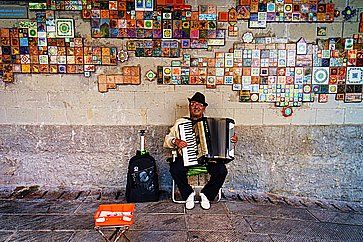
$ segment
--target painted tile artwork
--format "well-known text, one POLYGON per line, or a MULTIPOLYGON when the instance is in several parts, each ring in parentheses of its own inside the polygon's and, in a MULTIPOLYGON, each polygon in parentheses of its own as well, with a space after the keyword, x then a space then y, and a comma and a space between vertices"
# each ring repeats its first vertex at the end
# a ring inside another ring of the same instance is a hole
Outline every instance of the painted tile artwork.
MULTIPOLYGON (((250 0, 236 0, 236 6, 224 12, 211 5, 201 5, 195 10, 183 0, 135 0, 49 0, 29 2, 29 10, 34 11, 36 18, 31 20, 18 22, 13 28, 0 28, 0 78, 5 82, 14 82, 14 74, 40 74, 44 73, 65 74, 83 74, 87 77, 96 70, 96 66, 118 65, 118 61, 123 62, 130 57, 128 53, 132 52, 134 57, 155 58, 173 58, 169 65, 158 66, 156 70, 149 70, 146 80, 152 81, 156 78, 158 85, 204 85, 208 88, 216 88, 220 85, 229 85, 233 91, 238 92, 240 102, 262 102, 273 103, 279 107, 298 107, 307 102, 327 102, 330 96, 335 96, 335 100, 353 103, 362 101, 363 73, 363 34, 356 34, 347 38, 330 38, 318 39, 313 43, 307 43, 302 35, 296 43, 285 38, 269 35, 256 37, 249 31, 242 33, 237 25, 237 21, 248 21, 248 28, 266 28, 269 23, 286 24, 299 22, 318 23, 332 23, 335 18, 335 4, 330 1, 306 0, 272 0, 268 1, 250 0), (102 38, 126 39, 123 47, 93 45, 85 38, 76 34, 75 23, 73 19, 56 18, 55 11, 77 11, 90 26, 90 36, 95 39, 102 38), (202 49, 213 51, 214 56, 209 58, 193 56, 191 49, 202 49), (234 41, 233 47, 227 52, 218 51, 215 47, 224 46, 228 38, 234 41)), ((141 84, 141 66, 122 66, 122 74, 98 75, 99 92, 105 92, 119 85, 141 84)))
POLYGON ((273 103, 277 106, 291 106, 296 107, 301 106, 303 102, 312 102, 316 99, 327 94, 336 94, 336 100, 342 100, 346 102, 362 102, 363 67, 361 58, 363 53, 363 35, 356 35, 352 38, 354 47, 352 51, 346 49, 344 44, 348 39, 336 38, 324 40, 318 40, 316 44, 307 44, 306 54, 298 53, 298 43, 288 43, 287 39, 271 37, 255 38, 253 43, 235 43, 232 53, 217 52, 214 58, 195 58, 189 55, 183 55, 183 60, 179 66, 158 67, 158 84, 191 85, 205 85, 209 88, 214 88, 218 85, 230 85, 234 91, 240 91, 240 102, 266 102, 273 103), (328 49, 334 47, 334 52, 328 49), (349 57, 345 61, 345 56, 349 57))
POLYGON ((110 89, 114 89, 119 85, 139 85, 141 82, 141 75, 140 66, 123 66, 122 69, 122 74, 106 75, 98 75, 98 86, 99 92, 103 93, 108 91, 110 89))
POLYGON ((36 22, 28 21, 19 22, 15 28, 1 28, 0 31, 1 42, 0 40, 1 52, 0 76, 4 82, 13 82, 13 73, 59 73, 78 74, 82 73, 87 74, 95 71, 95 65, 117 65, 117 47, 108 47, 92 46, 84 43, 84 39, 80 37, 74 38, 74 26, 73 19, 54 19, 54 11, 36 12, 36 22))
POLYGON ((249 28, 266 28, 268 22, 279 22, 283 23, 292 22, 333 22, 335 17, 334 13, 335 9, 334 3, 326 1, 330 3, 325 3, 325 1, 310 0, 303 1, 299 0, 273 0, 269 1, 249 0, 239 0, 236 8, 237 14, 237 19, 242 20, 249 20, 249 28))
POLYGON ((74 20, 72 19, 57 19, 56 22, 56 37, 59 38, 73 38, 74 36, 74 20))

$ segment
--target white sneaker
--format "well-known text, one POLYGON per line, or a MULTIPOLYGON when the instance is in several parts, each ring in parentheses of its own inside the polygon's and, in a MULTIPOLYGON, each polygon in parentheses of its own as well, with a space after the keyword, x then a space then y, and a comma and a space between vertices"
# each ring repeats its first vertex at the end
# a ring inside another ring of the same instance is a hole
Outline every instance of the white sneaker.
POLYGON ((185 204, 186 209, 188 209, 189 210, 194 208, 195 204, 194 200, 195 196, 195 192, 192 192, 188 197, 185 204))
POLYGON ((206 196, 202 193, 200 193, 201 201, 201 207, 206 210, 210 209, 210 206, 211 208, 210 202, 206 196))

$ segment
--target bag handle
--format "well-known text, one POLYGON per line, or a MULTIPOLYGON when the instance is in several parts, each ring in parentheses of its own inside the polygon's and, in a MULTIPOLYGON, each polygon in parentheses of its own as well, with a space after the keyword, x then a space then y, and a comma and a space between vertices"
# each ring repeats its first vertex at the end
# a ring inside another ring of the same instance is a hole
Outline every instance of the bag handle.
POLYGON ((147 153, 145 149, 145 136, 144 138, 146 131, 147 130, 139 130, 140 138, 140 151, 141 155, 143 155, 147 153))

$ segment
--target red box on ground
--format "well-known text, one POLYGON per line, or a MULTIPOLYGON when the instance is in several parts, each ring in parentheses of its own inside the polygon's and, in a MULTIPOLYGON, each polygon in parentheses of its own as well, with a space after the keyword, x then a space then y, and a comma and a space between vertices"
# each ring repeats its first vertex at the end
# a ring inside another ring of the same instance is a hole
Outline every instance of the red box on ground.
POLYGON ((103 204, 105 205, 100 205, 94 215, 95 226, 97 227, 112 226, 129 226, 133 224, 134 222, 134 216, 135 204, 103 204))

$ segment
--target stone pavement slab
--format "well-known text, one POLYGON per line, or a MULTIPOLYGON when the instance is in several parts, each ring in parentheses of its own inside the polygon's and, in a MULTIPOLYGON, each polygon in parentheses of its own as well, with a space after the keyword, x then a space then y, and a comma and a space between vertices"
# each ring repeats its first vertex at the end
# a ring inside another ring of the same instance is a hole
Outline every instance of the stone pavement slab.
POLYGON ((159 202, 157 203, 137 203, 136 206, 137 213, 145 213, 160 214, 158 213, 167 214, 183 214, 185 213, 185 209, 183 205, 169 202, 159 202))
POLYGON ((75 231, 73 235, 70 239, 69 242, 77 242, 82 241, 86 242, 87 241, 92 242, 90 241, 99 242, 104 241, 101 235, 96 231, 92 229, 88 229, 88 230, 75 231))
POLYGON ((230 215, 233 226, 236 230, 242 233, 248 233, 253 231, 250 225, 244 217, 239 215, 233 214, 230 215))
POLYGON ((352 213, 348 212, 342 212, 328 211, 319 209, 308 209, 309 212, 320 221, 325 222, 337 223, 341 224, 362 225, 363 225, 363 214, 352 213))
MULTIPOLYGON (((202 209, 198 203, 193 210, 186 210, 183 204, 173 203, 167 195, 160 202, 146 203, 137 203, 135 210, 135 224, 131 226, 127 234, 131 241, 159 242, 212 241, 251 241, 296 242, 307 241, 312 242, 363 241, 363 212, 355 211, 347 206, 322 206, 326 209, 319 208, 318 203, 304 201, 304 205, 296 201, 296 206, 286 202, 282 199, 247 199, 243 200, 226 198, 217 203, 212 203, 211 209, 207 211, 202 209)), ((40 191, 22 196, 8 194, 0 199, 0 241, 29 241, 94 242, 103 241, 101 235, 93 229, 94 225, 93 215, 100 204, 125 203, 124 194, 120 191, 111 189, 102 191, 54 191, 45 193, 40 191)), ((111 234, 112 230, 105 233, 111 234)))
POLYGON ((192 230, 188 232, 188 240, 186 241, 199 241, 197 242, 206 241, 211 242, 222 241, 226 241, 235 242, 240 241, 240 239, 237 232, 232 230, 220 231, 194 231, 192 230))
POLYGON ((222 214, 187 214, 186 217, 186 223, 189 231, 190 230, 211 231, 228 231, 233 229, 232 222, 229 216, 226 214, 220 215, 222 214))
POLYGON ((250 216, 246 216, 245 218, 247 222, 251 227, 254 232, 266 234, 270 234, 274 233, 281 234, 287 234, 294 229, 299 229, 301 230, 307 226, 311 222, 294 220, 289 220, 273 218, 267 218, 250 216))
POLYGON ((12 231, 0 231, 0 241, 6 241, 8 237, 9 239, 13 233, 14 235, 14 232, 12 231))
POLYGON ((186 230, 180 231, 151 231, 145 230, 141 231, 137 230, 131 230, 128 237, 133 241, 148 242, 152 241, 159 242, 169 242, 180 241, 180 242, 184 241, 188 241, 188 233, 186 230))
POLYGON ((29 214, 27 213, 35 214, 39 213, 42 214, 61 213, 70 214, 75 212, 76 210, 82 203, 78 201, 72 201, 58 200, 55 202, 43 200, 35 202, 33 201, 10 200, 0 203, 0 207, 1 213, 22 214, 29 214))
POLYGON ((195 208, 191 210, 186 210, 184 211, 188 214, 220 214, 218 215, 228 214, 228 210, 226 206, 226 203, 222 202, 217 202, 219 203, 213 202, 212 201, 211 206, 214 209, 209 210, 205 210, 201 208, 200 203, 196 203, 195 206, 195 208))
POLYGON ((52 215, 41 215, 0 215, 0 230, 56 230, 81 230, 93 228, 94 225, 93 220, 93 215, 72 215, 68 214, 52 215))
POLYGON ((47 213, 52 203, 46 202, 45 201, 41 202, 37 201, 33 202, 32 201, 12 200, 4 200, 0 202, 0 214, 22 214, 30 212, 33 213, 47 213))
POLYGON ((36 231, 38 232, 30 231, 18 231, 20 232, 16 232, 11 236, 9 241, 19 242, 28 241, 54 241, 65 242, 69 241, 72 236, 74 232, 70 231, 71 232, 61 231, 36 231))
POLYGON ((272 241, 269 235, 268 234, 250 233, 238 233, 238 241, 243 241, 260 242, 270 242, 272 241))
POLYGON ((90 201, 85 201, 75 210, 75 214, 93 214, 101 204, 108 204, 119 203, 123 203, 125 202, 107 201, 102 201, 96 200, 92 202, 90 201))
POLYGON ((145 214, 135 213, 135 223, 132 227, 133 230, 140 230, 163 231, 175 231, 186 230, 187 228, 185 220, 185 216, 181 214, 180 215, 176 214, 145 214))
POLYGON ((285 219, 250 217, 246 217, 247 222, 250 224, 253 230, 260 233, 273 234, 286 234, 295 236, 308 235, 309 237, 327 239, 337 239, 343 241, 363 241, 363 227, 361 226, 327 223, 295 220, 285 219))
POLYGON ((284 206, 275 206, 272 204, 268 205, 262 205, 247 203, 234 202, 226 203, 227 209, 228 207, 229 212, 242 215, 249 216, 267 217, 280 218, 292 219, 307 220, 316 220, 306 209, 296 208, 284 206))
POLYGON ((291 235, 275 234, 271 234, 270 236, 272 240, 272 241, 277 242, 318 242, 343 242, 340 240, 335 240, 334 238, 326 239, 315 237, 307 235, 306 236, 302 235, 291 235))

